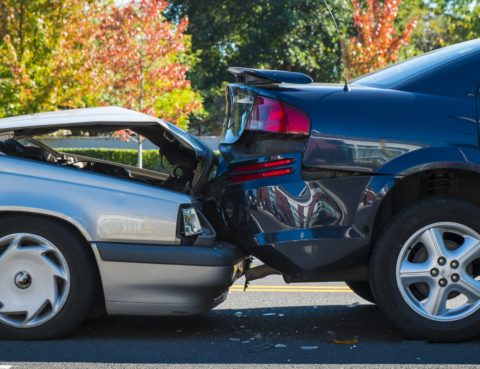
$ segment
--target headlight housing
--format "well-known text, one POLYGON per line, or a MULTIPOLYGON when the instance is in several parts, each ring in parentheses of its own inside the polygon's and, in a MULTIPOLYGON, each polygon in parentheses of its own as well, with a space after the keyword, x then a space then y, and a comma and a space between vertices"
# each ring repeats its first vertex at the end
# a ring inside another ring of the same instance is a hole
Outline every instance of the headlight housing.
POLYGON ((202 227, 198 216, 195 209, 192 207, 185 207, 181 209, 182 215, 183 225, 182 234, 187 237, 191 236, 196 235, 202 232, 202 227))

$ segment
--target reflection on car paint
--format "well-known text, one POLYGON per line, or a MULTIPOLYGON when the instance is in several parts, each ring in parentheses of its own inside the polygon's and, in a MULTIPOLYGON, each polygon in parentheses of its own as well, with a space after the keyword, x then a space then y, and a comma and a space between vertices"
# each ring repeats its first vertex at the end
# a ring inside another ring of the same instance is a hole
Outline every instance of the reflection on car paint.
POLYGON ((386 140, 371 141, 346 138, 334 138, 322 136, 320 132, 313 130, 305 153, 304 162, 308 162, 310 166, 323 167, 334 167, 339 170, 345 169, 370 172, 398 157, 409 152, 419 149, 421 146, 411 144, 395 142, 390 142, 386 140))
MULTIPOLYGON (((98 233, 102 240, 144 240, 146 241, 158 239, 164 239, 169 235, 165 230, 165 222, 158 219, 139 217, 133 217, 114 215, 100 215, 98 221, 98 233)), ((170 227, 175 227, 175 223, 171 223, 170 227)))
POLYGON ((321 225, 332 225, 340 223, 343 218, 345 205, 337 198, 337 200, 316 181, 304 182, 304 186, 302 190, 299 194, 293 194, 286 189, 286 186, 268 186, 253 190, 247 191, 247 202, 250 209, 250 213, 253 218, 270 215, 283 226, 302 228, 308 228, 321 225))

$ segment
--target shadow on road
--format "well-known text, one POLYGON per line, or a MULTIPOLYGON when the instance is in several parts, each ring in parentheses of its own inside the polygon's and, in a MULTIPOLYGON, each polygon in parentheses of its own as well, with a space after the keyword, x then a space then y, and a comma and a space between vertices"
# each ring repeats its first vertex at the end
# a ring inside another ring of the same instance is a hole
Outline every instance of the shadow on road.
POLYGON ((0 341, 0 362, 82 362, 105 363, 205 363, 219 364, 248 363, 271 364, 279 363, 332 364, 364 363, 403 364, 450 363, 469 364, 478 362, 478 340, 452 345, 431 344, 427 342, 402 340, 401 336, 380 314, 375 306, 366 304, 353 306, 336 305, 320 306, 302 306, 237 310, 217 309, 205 316, 176 318, 111 317, 88 321, 71 336, 61 340, 30 342, 0 341))

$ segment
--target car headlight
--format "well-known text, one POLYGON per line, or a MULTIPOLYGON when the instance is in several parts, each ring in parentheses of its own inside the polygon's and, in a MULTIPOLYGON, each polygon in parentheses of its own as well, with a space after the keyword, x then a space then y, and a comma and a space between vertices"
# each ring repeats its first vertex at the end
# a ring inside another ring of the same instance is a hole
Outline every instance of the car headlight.
POLYGON ((198 216, 194 208, 189 207, 187 208, 182 208, 183 224, 183 232, 185 236, 192 236, 198 234, 202 232, 202 227, 198 216))

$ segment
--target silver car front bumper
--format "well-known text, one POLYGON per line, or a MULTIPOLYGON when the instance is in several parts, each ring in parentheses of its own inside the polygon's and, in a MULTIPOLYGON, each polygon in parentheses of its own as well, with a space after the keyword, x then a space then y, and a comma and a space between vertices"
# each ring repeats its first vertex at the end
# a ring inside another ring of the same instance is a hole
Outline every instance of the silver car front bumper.
POLYGON ((232 246, 218 243, 214 247, 192 246, 111 243, 97 243, 92 245, 97 259, 105 297, 107 313, 114 315, 186 315, 202 313, 211 309, 225 300, 230 286, 243 274, 248 262, 244 253, 232 246))

